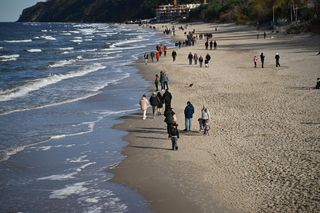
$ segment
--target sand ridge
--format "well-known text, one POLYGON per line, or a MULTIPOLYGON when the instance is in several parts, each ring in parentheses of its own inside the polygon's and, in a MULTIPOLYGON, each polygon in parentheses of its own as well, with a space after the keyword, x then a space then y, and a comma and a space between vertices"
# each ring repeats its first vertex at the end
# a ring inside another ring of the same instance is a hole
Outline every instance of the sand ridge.
MULTIPOLYGON (((183 110, 188 100, 192 101, 196 111, 193 121, 193 132, 183 133, 179 141, 179 151, 170 151, 170 141, 167 137, 162 116, 144 121, 137 114, 123 118, 126 122, 118 126, 130 133, 124 138, 130 142, 124 153, 129 157, 115 169, 115 181, 125 184, 137 190, 148 199, 154 212, 306 212, 318 212, 320 196, 319 168, 320 132, 320 92, 314 89, 316 78, 320 76, 320 59, 316 55, 320 42, 319 36, 307 34, 297 36, 267 33, 267 38, 256 38, 257 31, 251 27, 228 24, 219 25, 217 33, 213 30, 216 24, 197 24, 188 24, 187 31, 205 32, 212 31, 218 43, 218 50, 204 50, 204 40, 198 40, 195 46, 177 49, 177 60, 172 62, 171 51, 157 63, 139 64, 142 75, 153 84, 154 75, 163 69, 169 76, 169 87, 173 97, 173 107, 178 116, 179 129, 184 129, 184 119, 183 110), (205 136, 198 132, 197 119, 200 115, 202 105, 207 106, 212 116, 210 135, 205 136), (195 65, 188 65, 187 56, 189 52, 204 56, 207 52, 213 57, 209 68, 201 68, 195 65), (258 56, 262 52, 266 55, 265 68, 254 68, 252 61, 254 55, 258 56), (274 54, 280 52, 280 68, 275 68, 274 54)), ((184 39, 183 31, 177 31, 176 40, 184 39)), ((161 25, 157 25, 158 29, 162 30, 161 25)))

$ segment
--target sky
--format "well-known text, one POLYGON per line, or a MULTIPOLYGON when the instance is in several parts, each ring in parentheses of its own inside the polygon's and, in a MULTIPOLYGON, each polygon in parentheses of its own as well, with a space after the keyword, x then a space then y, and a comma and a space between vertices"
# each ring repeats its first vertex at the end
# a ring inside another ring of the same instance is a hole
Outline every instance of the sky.
POLYGON ((43 1, 45 0, 0 0, 0 22, 13 22, 17 21, 23 10, 24 9, 28 7, 32 6, 38 2, 43 1))

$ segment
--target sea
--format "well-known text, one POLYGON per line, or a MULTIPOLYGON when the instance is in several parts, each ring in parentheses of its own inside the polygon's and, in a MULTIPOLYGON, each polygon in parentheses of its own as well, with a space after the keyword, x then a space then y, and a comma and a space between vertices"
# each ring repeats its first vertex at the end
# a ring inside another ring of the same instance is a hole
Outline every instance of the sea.
POLYGON ((0 212, 95 212, 151 212, 149 204, 141 195, 127 187, 112 182, 113 175, 111 170, 127 157, 121 154, 127 143, 121 139, 128 132, 112 129, 114 125, 120 122, 119 117, 137 112, 139 108, 138 102, 142 94, 148 91, 150 83, 143 79, 133 64, 143 56, 144 52, 154 50, 156 45, 162 43, 173 46, 172 41, 161 33, 148 28, 135 25, 113 24, 44 23, 0 23, 0 212))

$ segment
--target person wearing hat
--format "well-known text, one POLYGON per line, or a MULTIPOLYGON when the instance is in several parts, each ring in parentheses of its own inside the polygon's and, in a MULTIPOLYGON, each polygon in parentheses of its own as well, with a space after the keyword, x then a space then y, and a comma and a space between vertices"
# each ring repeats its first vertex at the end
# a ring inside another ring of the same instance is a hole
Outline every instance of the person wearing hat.
POLYGON ((185 127, 184 131, 191 131, 192 127, 192 120, 194 112, 194 108, 190 101, 188 101, 184 111, 185 117, 185 127))
POLYGON ((280 67, 280 63, 279 62, 280 58, 279 53, 276 53, 275 57, 276 63, 276 67, 280 67))
POLYGON ((157 94, 158 93, 154 92, 153 93, 149 100, 150 104, 152 107, 153 115, 153 119, 155 118, 156 112, 156 108, 158 104, 158 101, 157 94))

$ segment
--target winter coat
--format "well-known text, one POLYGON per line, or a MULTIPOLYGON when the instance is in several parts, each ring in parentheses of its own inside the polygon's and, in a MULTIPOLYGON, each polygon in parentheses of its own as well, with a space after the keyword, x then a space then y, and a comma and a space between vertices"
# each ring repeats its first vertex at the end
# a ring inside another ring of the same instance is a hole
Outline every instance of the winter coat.
POLYGON ((171 93, 167 90, 166 91, 163 95, 163 102, 167 105, 171 105, 171 101, 172 97, 171 93))
POLYGON ((152 95, 149 100, 151 106, 157 106, 158 104, 158 99, 156 95, 152 95))
POLYGON ((194 113, 194 108, 192 104, 190 104, 186 106, 184 111, 185 117, 186 118, 192 118, 194 113))
POLYGON ((148 106, 149 106, 149 102, 146 97, 142 97, 139 104, 140 104, 141 110, 147 110, 148 106))

